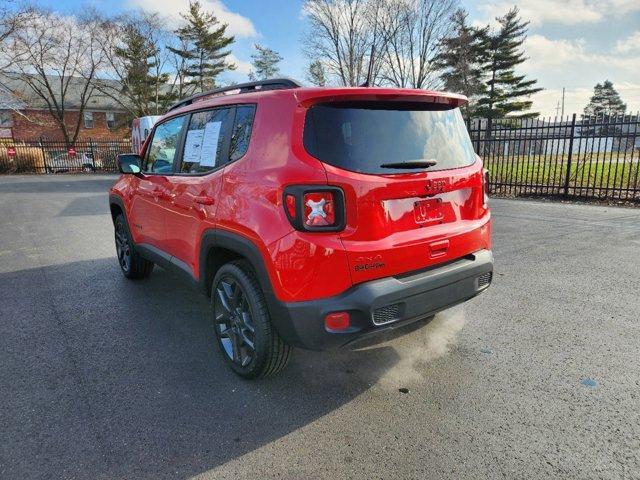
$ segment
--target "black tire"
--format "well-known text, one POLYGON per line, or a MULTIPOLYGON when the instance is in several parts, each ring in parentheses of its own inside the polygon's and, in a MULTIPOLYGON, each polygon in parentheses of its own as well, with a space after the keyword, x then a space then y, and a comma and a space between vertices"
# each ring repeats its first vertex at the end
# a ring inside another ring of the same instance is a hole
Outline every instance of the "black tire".
POLYGON ((235 261, 223 265, 216 274, 212 284, 211 304, 215 334, 220 351, 224 359, 234 372, 243 378, 250 379, 265 377, 277 374, 287 365, 291 356, 292 348, 282 340, 272 325, 268 308, 262 291, 250 264, 245 261, 235 261))
POLYGON ((125 277, 131 279, 139 279, 148 277, 152 272, 155 263, 143 258, 136 251, 124 214, 118 214, 115 220, 115 238, 117 258, 121 269, 125 277))

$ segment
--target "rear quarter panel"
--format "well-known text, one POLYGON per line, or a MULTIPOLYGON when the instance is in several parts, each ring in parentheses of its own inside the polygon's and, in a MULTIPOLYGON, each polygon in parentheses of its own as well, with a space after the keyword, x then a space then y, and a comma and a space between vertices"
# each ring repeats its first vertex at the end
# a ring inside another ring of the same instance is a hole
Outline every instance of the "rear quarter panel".
POLYGON ((288 185, 305 184, 325 185, 327 181, 325 170, 320 162, 311 158, 300 158, 294 150, 301 147, 293 140, 301 135, 301 124, 295 120, 301 113, 294 96, 287 92, 274 91, 262 94, 258 103, 249 147, 244 157, 225 168, 217 214, 217 227, 250 239, 261 252, 276 297, 283 301, 301 301, 331 296, 346 290, 351 284, 346 254, 336 233, 312 234, 295 231, 286 216, 283 205, 283 192, 288 185))

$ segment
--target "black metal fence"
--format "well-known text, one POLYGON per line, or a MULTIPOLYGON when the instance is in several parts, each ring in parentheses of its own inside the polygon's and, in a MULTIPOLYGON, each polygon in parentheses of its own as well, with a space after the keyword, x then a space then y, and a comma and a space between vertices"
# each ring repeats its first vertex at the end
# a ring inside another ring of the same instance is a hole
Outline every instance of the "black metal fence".
MULTIPOLYGON (((491 191, 493 195, 518 196, 561 196, 565 198, 583 198, 640 202, 640 114, 610 116, 580 117, 575 115, 564 118, 507 119, 488 121, 484 119, 470 119, 467 125, 473 144, 491 174, 491 191)), ((117 170, 115 159, 118 154, 133 151, 129 141, 77 141, 71 150, 62 142, 38 140, 26 142, 0 144, 0 173, 26 172, 41 173, 92 171, 113 172, 117 170)))
POLYGON ((121 153, 128 153, 133 150, 129 140, 113 141, 77 141, 72 147, 68 147, 64 142, 57 141, 37 140, 38 141, 14 142, 0 144, 0 173, 51 173, 74 172, 113 172, 117 171, 116 156, 121 153))
POLYGON ((470 119, 467 124, 476 151, 482 158, 491 175, 491 191, 494 195, 517 196, 560 196, 566 198, 578 198, 640 202, 640 114, 579 117, 575 114, 567 118, 507 119, 489 121, 482 119, 470 119))

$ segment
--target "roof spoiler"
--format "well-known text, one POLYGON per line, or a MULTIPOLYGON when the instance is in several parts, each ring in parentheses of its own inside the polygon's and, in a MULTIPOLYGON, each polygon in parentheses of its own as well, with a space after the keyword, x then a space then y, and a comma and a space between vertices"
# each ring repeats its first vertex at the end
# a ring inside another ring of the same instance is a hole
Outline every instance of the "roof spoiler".
POLYGON ((295 80, 284 77, 282 78, 269 79, 243 83, 215 89, 193 95, 170 106, 167 112, 174 110, 183 106, 189 105, 196 101, 205 97, 222 94, 228 92, 245 93, 254 91, 275 90, 295 88, 299 88, 303 85, 295 80))
POLYGON ((332 102, 369 101, 387 101, 428 103, 446 106, 453 108, 467 104, 468 100, 466 96, 454 93, 424 90, 371 87, 343 87, 341 88, 306 88, 296 92, 296 97, 300 106, 307 107, 315 103, 332 102))

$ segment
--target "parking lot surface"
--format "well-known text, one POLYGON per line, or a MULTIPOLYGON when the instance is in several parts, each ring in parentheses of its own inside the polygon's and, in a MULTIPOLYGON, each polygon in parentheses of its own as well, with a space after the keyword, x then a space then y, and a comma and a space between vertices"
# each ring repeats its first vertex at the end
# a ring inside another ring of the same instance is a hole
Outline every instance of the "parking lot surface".
POLYGON ((317 353, 296 351, 291 365, 276 378, 247 382, 228 371, 215 347, 206 300, 157 267, 149 280, 133 282, 122 278, 116 259, 106 192, 116 177, 87 175, 0 176, 0 479, 211 478, 308 478, 469 478, 640 478, 640 210, 493 199, 495 272, 493 287, 463 306, 443 313, 429 324, 405 336, 357 350, 317 353))

